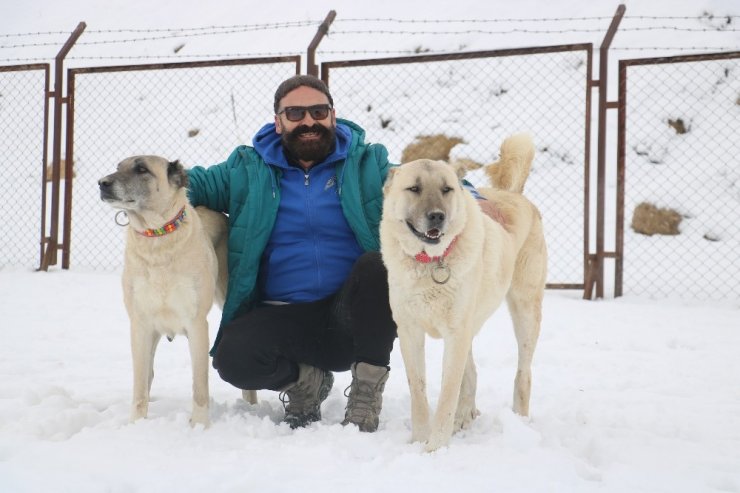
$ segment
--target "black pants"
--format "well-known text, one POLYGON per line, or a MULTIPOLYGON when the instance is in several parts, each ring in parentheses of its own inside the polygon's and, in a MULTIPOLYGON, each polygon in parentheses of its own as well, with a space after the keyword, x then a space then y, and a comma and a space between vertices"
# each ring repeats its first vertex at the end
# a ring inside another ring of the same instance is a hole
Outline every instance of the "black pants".
POLYGON ((315 302, 259 306, 242 316, 237 318, 222 328, 222 337, 213 359, 213 364, 222 379, 241 389, 252 390, 266 389, 277 390, 298 379, 298 362, 330 371, 347 371, 353 362, 364 362, 379 366, 387 366, 396 334, 396 328, 389 305, 387 273, 379 252, 364 253, 356 262, 348 278, 340 290, 333 295, 315 302))

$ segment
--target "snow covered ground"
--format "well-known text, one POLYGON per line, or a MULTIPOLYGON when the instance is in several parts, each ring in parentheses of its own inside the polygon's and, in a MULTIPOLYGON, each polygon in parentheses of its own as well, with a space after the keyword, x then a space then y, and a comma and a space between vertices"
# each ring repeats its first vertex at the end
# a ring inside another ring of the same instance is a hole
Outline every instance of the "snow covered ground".
MULTIPOLYGON (((190 365, 185 338, 159 344, 149 419, 129 424, 131 373, 127 324, 117 275, 74 271, 43 274, 0 270, 2 318, 0 353, 0 490, 7 492, 214 492, 351 491, 364 492, 451 491, 669 493, 740 492, 740 401, 739 388, 740 306, 729 304, 658 302, 629 298, 593 302, 580 300, 571 293, 549 292, 545 301, 542 334, 535 358, 531 419, 523 419, 511 413, 511 394, 516 361, 515 343, 505 307, 492 318, 476 340, 475 353, 479 377, 478 406, 482 413, 470 429, 453 437, 450 447, 425 455, 420 445, 410 443, 409 396, 399 349, 394 349, 379 431, 369 435, 341 426, 349 375, 341 372, 323 409, 323 422, 295 432, 280 423, 283 410, 275 392, 259 391, 260 402, 252 407, 241 400, 239 391, 221 381, 211 370, 211 427, 190 429, 190 365)), ((431 400, 438 394, 441 347, 433 341, 428 349, 431 400)), ((212 328, 218 322, 217 310, 211 313, 212 328)))

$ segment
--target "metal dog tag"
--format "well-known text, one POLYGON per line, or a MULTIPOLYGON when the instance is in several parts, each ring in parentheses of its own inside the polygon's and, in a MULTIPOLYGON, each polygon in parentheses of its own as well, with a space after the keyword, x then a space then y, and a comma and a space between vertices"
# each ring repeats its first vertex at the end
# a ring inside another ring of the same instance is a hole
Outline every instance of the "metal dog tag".
POLYGON ((440 259, 438 263, 433 267, 431 272, 431 276, 434 282, 438 284, 443 284, 447 283, 451 276, 451 271, 448 265, 440 259))
POLYGON ((115 221, 117 225, 121 226, 125 226, 129 225, 129 221, 127 213, 123 210, 119 210, 115 215, 115 221))

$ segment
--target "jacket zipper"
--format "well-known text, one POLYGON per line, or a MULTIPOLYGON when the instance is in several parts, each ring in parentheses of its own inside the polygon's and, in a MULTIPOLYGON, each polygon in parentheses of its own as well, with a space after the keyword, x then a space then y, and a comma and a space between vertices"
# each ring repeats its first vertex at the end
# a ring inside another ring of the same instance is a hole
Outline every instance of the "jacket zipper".
MULTIPOLYGON (((304 173, 304 184, 307 189, 306 191, 307 203, 307 218, 310 225, 314 224, 312 214, 313 207, 311 207, 311 191, 308 187, 310 182, 310 175, 308 169, 304 173)), ((316 234, 314 231, 313 235, 314 251, 314 255, 316 260, 317 268, 316 273, 317 277, 316 281, 317 287, 320 282, 321 276, 322 278, 320 267, 318 246, 317 241, 316 234)))

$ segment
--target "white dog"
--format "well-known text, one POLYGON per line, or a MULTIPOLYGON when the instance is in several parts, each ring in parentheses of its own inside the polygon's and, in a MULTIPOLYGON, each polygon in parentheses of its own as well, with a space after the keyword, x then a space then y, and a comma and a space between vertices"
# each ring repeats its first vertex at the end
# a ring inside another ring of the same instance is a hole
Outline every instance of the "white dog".
MULTIPOLYGON (((118 171, 99 180, 101 199, 115 208, 125 210, 130 222, 127 235, 122 283, 125 304, 130 320, 134 383, 131 421, 147 416, 156 347, 163 334, 170 340, 180 333, 188 338, 192 366, 193 394, 191 424, 209 425, 208 353, 209 337, 207 316, 215 299, 222 306, 227 282, 227 237, 228 225, 226 216, 203 207, 193 208, 186 197, 188 175, 182 165, 157 156, 134 156, 119 162, 118 171)), ((251 403, 257 402, 254 391, 245 391, 244 396, 251 403)))
POLYGON ((531 363, 540 328, 542 303, 546 277, 546 250, 540 213, 521 193, 534 155, 531 137, 521 134, 508 138, 502 146, 502 156, 497 166, 517 168, 505 170, 508 190, 484 189, 479 191, 501 211, 503 223, 496 222, 484 214, 471 194, 462 187, 454 167, 442 161, 415 160, 392 170, 385 184, 383 215, 380 226, 382 256, 388 270, 391 309, 398 328, 398 335, 411 395, 412 440, 424 442, 427 452, 447 445, 453 432, 469 425, 477 414, 475 404, 476 372, 472 354, 472 340, 505 297, 514 323, 519 357, 514 387, 513 410, 521 415, 528 415, 531 384, 531 363), (431 418, 426 391, 424 340, 426 335, 444 340, 442 383, 436 411, 431 418))

